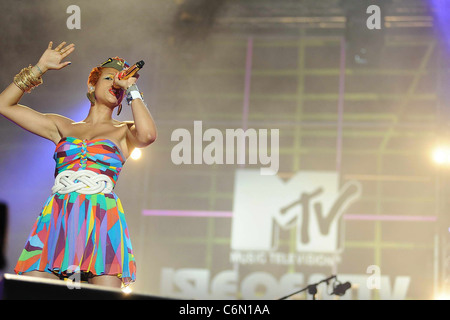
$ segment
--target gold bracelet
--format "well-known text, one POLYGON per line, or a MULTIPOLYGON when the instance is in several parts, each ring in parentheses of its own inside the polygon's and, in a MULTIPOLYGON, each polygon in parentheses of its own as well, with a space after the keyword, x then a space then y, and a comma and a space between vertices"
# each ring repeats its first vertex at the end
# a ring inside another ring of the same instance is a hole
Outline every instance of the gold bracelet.
POLYGON ((14 78, 14 82, 17 87, 18 87, 24 92, 30 93, 31 90, 43 83, 42 77, 37 77, 32 71, 32 67, 30 64, 28 68, 23 68, 14 78))
POLYGON ((30 73, 31 69, 29 68, 25 68, 21 70, 21 72, 14 77, 14 82, 22 91, 26 92, 30 92, 31 90, 37 83, 30 73))
POLYGON ((20 73, 15 77, 15 81, 16 85, 24 91, 29 93, 33 88, 43 83, 42 78, 38 77, 31 71, 32 67, 31 65, 27 68, 22 69, 20 73))

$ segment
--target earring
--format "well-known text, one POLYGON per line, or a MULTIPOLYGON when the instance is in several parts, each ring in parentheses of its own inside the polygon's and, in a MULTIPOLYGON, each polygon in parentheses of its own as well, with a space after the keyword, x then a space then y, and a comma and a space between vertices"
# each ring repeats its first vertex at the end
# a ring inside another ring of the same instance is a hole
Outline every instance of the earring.
POLYGON ((95 92, 93 91, 91 91, 87 93, 87 97, 93 106, 94 103, 95 105, 95 92))
POLYGON ((89 86, 89 92, 87 93, 87 97, 93 106, 94 103, 95 105, 95 91, 93 86, 89 86))

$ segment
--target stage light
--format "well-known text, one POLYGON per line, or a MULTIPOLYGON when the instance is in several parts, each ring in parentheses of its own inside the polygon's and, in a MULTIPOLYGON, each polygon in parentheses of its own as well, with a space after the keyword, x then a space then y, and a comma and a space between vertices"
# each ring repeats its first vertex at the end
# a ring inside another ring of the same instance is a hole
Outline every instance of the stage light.
POLYGON ((375 2, 380 10, 380 18, 382 27, 379 29, 369 29, 367 23, 369 16, 367 10, 369 6, 375 4, 372 0, 357 0, 355 1, 341 0, 340 4, 345 13, 346 21, 345 31, 347 64, 351 67, 367 67, 371 68, 379 66, 385 39, 385 26, 384 28, 385 13, 392 0, 382 0, 375 2))
POLYGON ((432 157, 434 162, 439 165, 446 165, 450 164, 450 149, 449 147, 445 147, 439 146, 441 147, 436 147, 433 151, 432 157))
POLYGON ((126 287, 125 287, 122 289, 121 289, 123 293, 128 294, 130 294, 132 291, 130 287, 128 286, 126 287))
POLYGON ((137 160, 141 158, 142 154, 142 153, 141 149, 137 148, 136 148, 132 151, 131 155, 130 155, 133 160, 137 160))
POLYGON ((450 300, 450 295, 447 293, 442 293, 438 295, 433 299, 436 300, 450 300))

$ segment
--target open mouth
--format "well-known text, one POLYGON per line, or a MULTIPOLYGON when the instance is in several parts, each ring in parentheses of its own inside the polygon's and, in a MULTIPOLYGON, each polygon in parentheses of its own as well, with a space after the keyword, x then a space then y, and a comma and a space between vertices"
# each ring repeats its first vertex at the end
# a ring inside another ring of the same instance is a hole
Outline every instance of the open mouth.
POLYGON ((122 95, 122 89, 117 89, 113 87, 109 89, 109 92, 116 97, 117 100, 121 100, 120 99, 122 95))

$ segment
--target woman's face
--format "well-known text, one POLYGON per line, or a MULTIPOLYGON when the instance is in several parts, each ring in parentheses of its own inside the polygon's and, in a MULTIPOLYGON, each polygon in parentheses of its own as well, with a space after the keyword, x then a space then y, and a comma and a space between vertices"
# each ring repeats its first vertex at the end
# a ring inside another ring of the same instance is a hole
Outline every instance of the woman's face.
POLYGON ((120 71, 113 68, 104 68, 100 77, 95 87, 95 97, 100 103, 104 103, 110 105, 116 106, 120 104, 123 98, 124 93, 122 89, 117 89, 113 87, 113 83, 115 75, 120 71))

